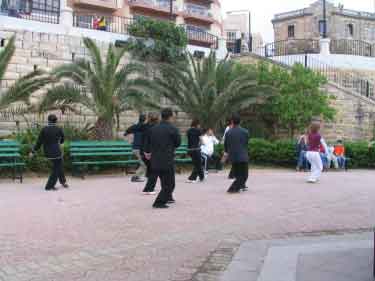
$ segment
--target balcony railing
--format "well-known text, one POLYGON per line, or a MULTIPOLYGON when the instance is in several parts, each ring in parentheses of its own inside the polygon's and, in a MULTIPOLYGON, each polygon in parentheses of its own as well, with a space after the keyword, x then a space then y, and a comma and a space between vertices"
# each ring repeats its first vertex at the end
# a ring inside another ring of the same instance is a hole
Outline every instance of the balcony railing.
POLYGON ((48 2, 40 0, 18 0, 14 1, 6 0, 0 0, 0 15, 6 15, 12 17, 23 19, 43 22, 55 24, 59 24, 60 10, 60 0, 52 0, 48 2))
POLYGON ((186 33, 190 44, 195 45, 212 48, 217 49, 218 47, 218 37, 206 31, 200 30, 199 30, 194 26, 186 25, 185 28, 186 33))
POLYGON ((130 25, 135 21, 130 18, 115 16, 96 16, 88 14, 80 13, 73 13, 73 26, 83 28, 110 32, 124 34, 129 34, 128 29, 130 25), (100 19, 103 24, 99 24, 100 19))
MULTIPOLYGON (((132 6, 134 6, 138 5, 142 7, 147 7, 154 8, 159 10, 163 10, 169 12, 170 10, 170 1, 168 0, 129 0, 129 4, 132 6)), ((176 12, 178 11, 177 7, 174 3, 172 6, 173 11, 176 12)))
POLYGON ((99 7, 107 9, 116 10, 117 8, 117 1, 115 0, 74 0, 74 3, 77 4, 91 6, 95 7, 99 7))
POLYGON ((190 15, 195 16, 202 18, 207 18, 212 19, 213 17, 208 8, 207 7, 194 4, 185 4, 184 10, 185 12, 186 13, 190 15))
MULTIPOLYGON (((122 17, 116 16, 96 16, 88 14, 82 13, 73 13, 73 26, 83 28, 103 31, 124 34, 129 34, 129 26, 135 22, 135 20, 131 18, 122 17), (98 24, 99 19, 105 24, 98 24)), ((189 42, 189 44, 211 48, 218 49, 218 37, 205 31, 197 29, 197 27, 188 25, 184 26, 189 42)))

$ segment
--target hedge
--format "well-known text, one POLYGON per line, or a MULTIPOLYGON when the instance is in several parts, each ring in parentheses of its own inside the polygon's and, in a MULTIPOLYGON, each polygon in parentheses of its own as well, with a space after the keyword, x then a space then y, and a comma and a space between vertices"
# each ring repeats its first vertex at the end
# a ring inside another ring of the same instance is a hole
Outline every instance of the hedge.
MULTIPOLYGON (((271 141, 263 139, 257 139, 255 138, 250 140, 248 148, 250 157, 250 163, 263 166, 271 166, 294 167, 296 164, 296 145, 295 141, 289 140, 285 140, 271 141)), ((16 138, 20 141, 22 145, 21 149, 22 157, 26 164, 26 169, 29 171, 40 172, 47 172, 49 165, 49 161, 45 159, 41 151, 39 151, 37 155, 31 159, 28 155, 31 149, 31 144, 35 143, 37 130, 31 130, 18 135, 16 138)), ((374 146, 370 147, 368 142, 347 142, 345 144, 347 157, 351 157, 350 166, 353 168, 375 168, 375 150, 374 146)), ((64 146, 65 169, 68 171, 71 170, 71 163, 69 157, 69 139, 64 146)), ((216 153, 221 155, 223 150, 223 145, 221 144, 215 148, 216 153)), ((114 167, 105 167, 110 169, 114 167)), ((99 171, 100 169, 94 169, 99 171)))

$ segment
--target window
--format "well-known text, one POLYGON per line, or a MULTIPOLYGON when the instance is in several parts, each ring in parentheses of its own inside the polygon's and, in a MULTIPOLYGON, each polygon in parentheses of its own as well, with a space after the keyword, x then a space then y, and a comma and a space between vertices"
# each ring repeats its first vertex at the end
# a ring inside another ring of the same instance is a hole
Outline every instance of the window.
POLYGON ((227 31, 227 40, 230 41, 235 41, 236 39, 236 32, 234 31, 227 31))
POLYGON ((319 23, 319 32, 322 37, 324 33, 324 31, 325 26, 324 25, 325 21, 324 20, 320 20, 319 23))
POLYGON ((354 35, 354 25, 352 24, 348 24, 347 26, 347 30, 348 36, 353 37, 354 35))
POLYGON ((294 38, 295 36, 295 26, 293 25, 289 25, 288 28, 288 38, 294 38))

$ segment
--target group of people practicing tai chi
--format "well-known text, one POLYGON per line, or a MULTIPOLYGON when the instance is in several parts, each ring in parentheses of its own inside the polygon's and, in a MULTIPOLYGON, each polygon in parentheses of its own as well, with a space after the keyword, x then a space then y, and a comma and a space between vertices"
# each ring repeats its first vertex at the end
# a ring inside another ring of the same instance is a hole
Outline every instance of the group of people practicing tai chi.
MULTIPOLYGON (((143 192, 147 194, 155 194, 155 188, 158 178, 160 179, 161 189, 153 204, 153 208, 168 208, 170 204, 175 203, 173 195, 175 187, 175 151, 181 144, 181 136, 178 129, 173 125, 174 121, 173 111, 168 107, 161 111, 159 122, 159 114, 151 113, 147 116, 141 115, 138 124, 134 125, 126 130, 125 135, 133 134, 133 148, 135 156, 139 159, 140 165, 131 181, 138 182, 143 181, 143 174, 147 179, 143 192)), ((246 183, 248 178, 249 162, 248 148, 249 136, 248 131, 240 126, 241 120, 239 114, 233 114, 229 121, 223 138, 224 144, 224 153, 222 157, 215 156, 215 167, 220 168, 221 164, 229 161, 232 166, 229 177, 234 179, 227 192, 232 193, 239 193, 248 189, 246 183)), ((68 188, 63 169, 63 156, 60 146, 64 141, 64 134, 62 129, 57 126, 57 117, 52 114, 48 116, 48 125, 42 129, 36 143, 31 152, 31 156, 43 146, 45 155, 51 162, 52 166, 50 175, 45 188, 48 192, 57 190, 55 186, 58 179, 64 188, 68 188)), ((188 179, 189 183, 205 182, 207 167, 207 159, 214 156, 214 146, 220 142, 214 135, 212 129, 201 130, 199 120, 193 120, 190 129, 186 132, 188 153, 192 159, 193 169, 188 179)), ((313 183, 317 182, 321 175, 323 168, 320 152, 321 146, 325 145, 324 141, 319 132, 320 128, 320 122, 312 122, 306 139, 307 145, 306 157, 311 166, 311 174, 307 182, 313 183)))

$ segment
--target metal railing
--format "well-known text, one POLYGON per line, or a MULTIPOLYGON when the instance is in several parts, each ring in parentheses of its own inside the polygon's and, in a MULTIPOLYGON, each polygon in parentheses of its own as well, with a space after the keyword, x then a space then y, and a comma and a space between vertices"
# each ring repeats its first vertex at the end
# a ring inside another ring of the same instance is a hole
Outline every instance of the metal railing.
POLYGON ((134 21, 133 19, 124 17, 114 16, 99 16, 82 13, 73 13, 73 26, 82 28, 98 30, 116 33, 125 34, 129 34, 129 27, 134 21), (103 20, 104 24, 99 24, 99 20, 103 20))
POLYGON ((338 40, 331 40, 330 45, 330 52, 333 54, 342 54, 360 56, 374 57, 375 55, 373 49, 373 45, 365 41, 357 40, 340 39, 338 40))
POLYGON ((0 15, 4 15, 17 18, 48 23, 55 24, 59 24, 60 12, 60 0, 52 0, 49 2, 38 0, 18 0, 14 1, 6 0, 1 0, 0 15))
POLYGON ((184 27, 190 44, 195 45, 212 48, 217 49, 218 47, 218 36, 216 36, 206 31, 198 30, 193 26, 185 25, 184 27))
MULTIPOLYGON (((170 1, 168 0, 129 0, 129 4, 138 4, 146 6, 150 6, 155 8, 165 10, 169 12, 170 10, 170 1)), ((174 12, 177 12, 177 8, 176 5, 173 5, 172 8, 174 12)))
POLYGON ((371 19, 375 19, 375 13, 364 12, 362 11, 358 11, 346 9, 339 9, 335 11, 336 14, 340 14, 345 16, 356 17, 371 19))
POLYGON ((184 9, 185 12, 190 15, 207 18, 211 18, 213 17, 208 8, 208 7, 203 6, 195 4, 192 4, 188 3, 190 4, 185 4, 184 9))
POLYGON ((277 63, 287 67, 290 67, 297 63, 301 64, 305 67, 310 69, 317 73, 321 74, 329 81, 335 83, 341 87, 345 89, 349 90, 375 101, 375 81, 359 71, 357 73, 355 70, 336 67, 320 61, 312 56, 313 55, 305 54, 288 56, 265 56, 265 48, 263 45, 253 49, 254 54, 265 57, 272 60, 277 63))
POLYGON ((268 57, 279 56, 283 56, 300 54, 309 53, 320 53, 320 44, 319 40, 309 39, 291 39, 287 40, 279 41, 267 44, 264 46, 264 50, 262 50, 264 56, 268 57))

